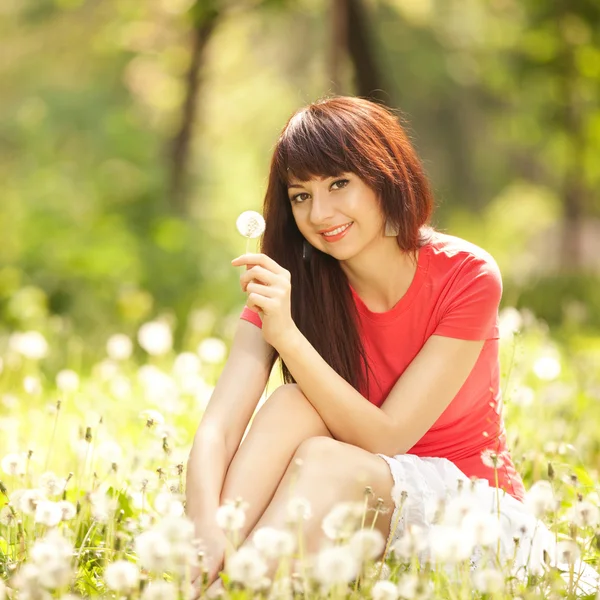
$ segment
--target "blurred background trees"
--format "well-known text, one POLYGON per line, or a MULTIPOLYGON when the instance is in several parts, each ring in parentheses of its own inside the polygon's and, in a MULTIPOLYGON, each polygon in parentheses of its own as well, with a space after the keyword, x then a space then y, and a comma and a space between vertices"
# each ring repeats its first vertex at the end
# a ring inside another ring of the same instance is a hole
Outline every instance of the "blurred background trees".
POLYGON ((48 326, 85 332, 86 343, 116 330, 133 331, 142 321, 158 314, 180 324, 196 318, 208 329, 234 325, 244 301, 237 284, 238 272, 228 264, 246 246, 235 230, 235 217, 244 209, 260 210, 272 146, 290 114, 304 104, 331 93, 365 95, 401 111, 431 178, 438 203, 435 226, 481 245, 496 257, 505 276, 505 303, 530 307, 553 326, 600 328, 600 4, 593 0, 200 0, 3 0, 0 6, 0 170, 2 193, 0 216, 0 324, 5 330, 48 326))

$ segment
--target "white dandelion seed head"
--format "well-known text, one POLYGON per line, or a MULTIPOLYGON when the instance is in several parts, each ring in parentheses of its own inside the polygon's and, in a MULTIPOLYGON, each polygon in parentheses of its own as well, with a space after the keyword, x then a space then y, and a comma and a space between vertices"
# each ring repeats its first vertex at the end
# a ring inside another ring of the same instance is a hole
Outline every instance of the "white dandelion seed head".
POLYGON ((227 346, 221 339, 213 337, 208 337, 201 341, 197 349, 197 353, 202 361, 208 364, 219 364, 223 362, 227 355, 227 346))
POLYGON ((483 464, 487 467, 494 469, 499 469, 505 464, 505 460, 502 452, 498 452, 492 449, 488 448, 481 452, 481 459, 483 464))
POLYGON ((36 508, 34 521, 36 523, 40 523, 49 527, 53 527, 62 521, 62 511, 56 502, 49 500, 42 500, 37 503, 36 508))
POLYGON ((296 523, 299 521, 308 521, 312 516, 312 508, 310 503, 306 498, 300 497, 292 497, 287 504, 287 514, 288 518, 291 522, 296 523))
POLYGON ((434 525, 431 529, 429 539, 429 544, 433 559, 442 563, 455 564, 467 559, 471 556, 473 549, 473 539, 464 535, 460 528, 443 525, 434 525))
POLYGON ((91 513, 93 518, 102 523, 106 523, 110 518, 112 514, 117 507, 117 502, 116 498, 112 498, 103 491, 102 490, 98 490, 89 494, 89 497, 91 505, 91 513))
POLYGON ((245 211, 239 215, 236 221, 236 228, 241 235, 247 238, 257 238, 264 232, 266 225, 264 218, 259 212, 249 210, 251 211, 245 211))
POLYGON ((147 409, 140 412, 139 416, 145 423, 149 427, 153 427, 159 425, 163 425, 165 421, 164 417, 159 411, 151 409, 147 409))
POLYGON ((391 552, 396 555, 399 559, 407 561, 411 560, 414 556, 418 556, 428 549, 428 539, 425 530, 421 527, 410 523, 405 529, 403 535, 391 545, 391 552))
POLYGON ((442 522, 444 525, 458 527, 462 524, 463 520, 467 515, 478 512, 480 509, 479 505, 473 494, 461 494, 453 498, 443 505, 443 515, 442 522))
POLYGON ((173 545, 185 543, 191 543, 194 537, 194 525, 190 519, 185 516, 169 515, 165 515, 159 522, 156 527, 156 530, 163 534, 173 545))
POLYGON ((133 351, 133 343, 129 336, 121 333, 113 334, 107 341, 106 346, 106 351, 109 358, 113 361, 124 361, 130 358, 133 351))
POLYGON ((111 360, 105 359, 94 365, 93 370, 93 375, 101 381, 104 382, 110 381, 119 374, 119 366, 115 362, 111 360))
POLYGON ((501 531, 500 523, 497 515, 493 514, 487 514, 481 511, 468 513, 462 521, 462 528, 465 533, 472 538, 474 545, 489 546, 496 544, 500 537, 501 531))
POLYGON ((573 505, 570 509, 568 515, 570 521, 579 527, 596 527, 599 521, 600 512, 597 506, 588 500, 582 500, 573 505))
POLYGON ((375 583, 371 591, 371 598, 374 600, 397 600, 399 596, 399 590, 397 585, 391 581, 387 580, 380 580, 375 583))
POLYGON ((36 508, 39 502, 46 500, 46 497, 42 489, 27 489, 19 496, 19 509, 25 514, 30 515, 34 515, 36 511, 36 508))
POLYGON ((556 562, 563 564, 574 565, 581 555, 580 549, 577 543, 573 540, 560 540, 556 547, 556 562))
POLYGON ((248 588, 255 589, 261 586, 268 569, 267 564, 256 549, 250 546, 242 546, 226 561, 225 570, 231 580, 240 583, 248 588))
POLYGON ((6 455, 5 455, 1 462, 1 466, 4 473, 10 476, 20 476, 25 474, 26 468, 26 455, 22 453, 11 453, 6 455))
POLYGON ((142 600, 177 600, 178 596, 178 592, 177 588, 173 583, 161 580, 156 580, 149 583, 149 584, 144 590, 141 597, 142 600))
POLYGON ((32 360, 40 360, 47 356, 48 350, 48 344, 45 338, 40 332, 34 331, 23 332, 25 333, 18 332, 12 334, 9 339, 9 349, 23 356, 32 360))
POLYGON ((169 541, 160 531, 153 530, 149 530, 143 532, 135 538, 134 545, 135 551, 143 568, 156 573, 161 573, 169 569, 170 562, 170 558, 172 551, 171 545, 169 541))
MULTIPOLYGON (((31 597, 31 592, 35 592, 40 585, 39 578, 39 567, 32 562, 27 562, 20 567, 14 578, 14 587, 20 591, 18 598, 26 597, 31 597)), ((51 596, 42 596, 43 599, 48 598, 51 596)))
POLYGON ((61 391, 65 393, 74 393, 79 389, 80 383, 79 375, 75 371, 68 369, 63 369, 57 373, 56 378, 56 382, 57 388, 61 391))
POLYGON ((539 358, 534 362, 533 371, 538 378, 545 381, 551 381, 557 378, 560 374, 562 369, 559 357, 555 355, 547 355, 539 358))
POLYGON ((392 499, 396 505, 400 505, 403 500, 404 496, 408 496, 408 486, 403 482, 398 482, 392 487, 391 494, 392 499))
POLYGON ((406 600, 412 600, 418 598, 421 585, 419 577, 413 573, 406 573, 399 579, 398 586, 398 590, 400 597, 406 600))
POLYGON ((518 332, 522 328, 523 320, 521 313, 515 307, 506 307, 500 311, 498 316, 499 320, 500 339, 509 339, 513 337, 514 333, 518 332))
POLYGON ((40 476, 38 481, 39 485, 39 488, 43 490, 47 496, 55 496, 62 493, 66 484, 66 480, 58 476, 54 473, 50 471, 47 471, 40 476))
POLYGON ((485 594, 494 594, 501 591, 504 587, 505 582, 503 574, 496 569, 490 568, 486 568, 479 570, 475 570, 472 574, 472 579, 474 587, 479 591, 485 594))
POLYGON ((201 367, 201 361, 197 354, 190 352, 182 352, 175 358, 173 365, 173 372, 177 377, 181 378, 187 375, 194 374, 194 375, 198 373, 201 367))
POLYGON ((335 505, 325 517, 322 522, 322 528, 328 538, 335 541, 341 538, 349 537, 353 533, 361 527, 364 509, 363 503, 357 502, 342 502, 335 505))
POLYGON ((555 510, 557 505, 552 488, 551 483, 545 480, 539 480, 532 485, 530 489, 526 493, 524 503, 535 516, 539 517, 555 510))
POLYGON ((104 578, 107 586, 111 589, 119 593, 130 593, 138 585, 139 579, 139 568, 134 564, 125 560, 117 560, 107 566, 104 574, 104 578))
POLYGON ((146 469, 138 469, 130 476, 130 488, 134 491, 147 491, 145 492, 153 491, 157 488, 158 482, 158 477, 157 473, 146 469))
POLYGON ((241 529, 245 523, 246 519, 245 511, 240 507, 236 506, 233 502, 228 501, 218 508, 216 514, 216 521, 218 526, 225 531, 237 531, 241 529))
POLYGON ((356 557, 359 561, 371 561, 376 559, 383 552, 385 545, 385 540, 379 529, 369 529, 363 528, 355 532, 351 537, 348 544, 350 548, 354 553, 356 557))
POLYGON ((107 439, 99 443, 96 450, 96 453, 101 462, 111 465, 113 463, 121 464, 123 453, 120 445, 114 440, 107 439))
POLYGON ((76 516, 77 512, 75 505, 69 501, 65 500, 58 501, 58 505, 61 511, 61 517, 62 521, 68 521, 72 519, 76 516))
POLYGON ((29 375, 23 378, 23 388, 27 394, 32 395, 38 394, 42 391, 42 387, 41 382, 39 378, 34 376, 29 375))
POLYGON ((268 600, 293 600, 294 596, 294 586, 291 578, 287 576, 283 577, 279 577, 273 581, 270 592, 268 596, 268 600))
POLYGON ((167 515, 174 516, 182 516, 184 513, 184 507, 182 503, 183 498, 168 492, 159 492, 154 499, 154 507, 158 514, 165 516, 167 515))
POLYGON ((1 524, 7 527, 11 527, 16 526, 17 522, 17 518, 11 509, 7 504, 0 509, 0 524, 1 524))
POLYGON ((132 385, 130 380, 126 377, 121 375, 118 375, 110 380, 109 385, 110 392, 112 396, 118 400, 124 400, 129 398, 132 392, 132 385))
POLYGON ((314 575, 323 587, 328 588, 333 585, 349 582, 357 576, 359 569, 359 562, 356 558, 354 553, 350 547, 346 545, 341 545, 322 549, 315 558, 314 571, 314 575))
POLYGON ((268 558, 277 559, 286 556, 291 556, 295 550, 296 546, 296 537, 288 531, 278 529, 270 527, 262 527, 254 533, 252 539, 255 547, 260 551, 262 555, 268 558))

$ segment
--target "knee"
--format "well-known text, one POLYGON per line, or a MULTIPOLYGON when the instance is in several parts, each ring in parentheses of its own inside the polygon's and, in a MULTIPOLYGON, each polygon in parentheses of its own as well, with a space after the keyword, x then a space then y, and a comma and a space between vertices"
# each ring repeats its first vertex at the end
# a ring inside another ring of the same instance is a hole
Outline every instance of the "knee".
POLYGON ((306 407, 309 402, 302 392, 297 384, 285 384, 274 390, 264 402, 257 413, 256 418, 262 417, 276 412, 282 415, 291 413, 295 413, 297 408, 306 407))
POLYGON ((315 436, 306 439, 298 447, 294 455, 294 459, 300 459, 303 465, 317 465, 322 467, 332 463, 339 464, 339 458, 343 450, 341 443, 331 437, 323 436, 315 436))

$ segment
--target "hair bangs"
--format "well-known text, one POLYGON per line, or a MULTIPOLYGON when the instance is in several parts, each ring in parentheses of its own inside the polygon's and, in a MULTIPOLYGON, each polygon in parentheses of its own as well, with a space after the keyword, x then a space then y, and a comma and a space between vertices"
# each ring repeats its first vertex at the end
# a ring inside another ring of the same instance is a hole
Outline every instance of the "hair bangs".
POLYGON ((307 111, 303 111, 295 116, 289 123, 279 141, 276 151, 276 165, 280 179, 287 185, 293 177, 301 181, 307 181, 315 177, 333 177, 345 172, 355 171, 355 167, 351 163, 347 150, 348 144, 339 132, 329 120, 318 119, 307 111))

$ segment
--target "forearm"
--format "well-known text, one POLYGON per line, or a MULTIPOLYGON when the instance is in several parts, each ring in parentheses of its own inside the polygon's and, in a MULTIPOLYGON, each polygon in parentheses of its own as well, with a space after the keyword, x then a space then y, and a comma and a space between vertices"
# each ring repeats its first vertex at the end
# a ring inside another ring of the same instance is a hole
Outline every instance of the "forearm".
POLYGON ((389 449, 389 440, 391 436, 392 426, 390 417, 380 409, 372 404, 335 371, 320 355, 299 330, 295 330, 277 350, 304 394, 317 411, 328 428, 336 439, 365 449, 369 451, 386 453, 389 449))
POLYGON ((196 433, 188 461, 186 477, 186 512, 189 518, 198 526, 216 526, 215 515, 219 506, 222 487, 229 464, 229 453, 227 452, 225 438, 216 430, 201 425, 196 433))

